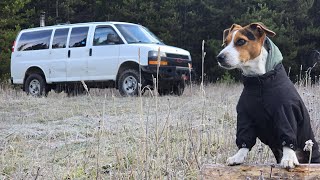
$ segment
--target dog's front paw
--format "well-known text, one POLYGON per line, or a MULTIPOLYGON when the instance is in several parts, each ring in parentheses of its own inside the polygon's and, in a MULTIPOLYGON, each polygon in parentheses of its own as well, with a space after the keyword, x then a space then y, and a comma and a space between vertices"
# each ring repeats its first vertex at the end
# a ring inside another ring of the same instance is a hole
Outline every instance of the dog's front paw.
POLYGON ((229 166, 238 165, 243 163, 249 151, 249 149, 245 148, 241 148, 234 156, 230 157, 227 159, 227 163, 229 166))
POLYGON ((239 165, 243 163, 245 158, 241 157, 239 157, 236 155, 233 156, 228 158, 227 160, 227 164, 230 166, 239 165))
POLYGON ((299 163, 296 155, 294 151, 291 149, 287 147, 283 147, 283 156, 281 160, 281 164, 280 162, 281 167, 288 169, 294 168, 297 165, 299 165, 299 163))

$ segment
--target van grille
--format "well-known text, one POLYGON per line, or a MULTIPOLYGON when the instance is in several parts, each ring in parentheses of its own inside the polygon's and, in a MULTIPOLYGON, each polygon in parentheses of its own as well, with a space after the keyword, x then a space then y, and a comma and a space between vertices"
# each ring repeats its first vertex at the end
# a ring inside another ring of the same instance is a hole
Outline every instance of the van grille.
POLYGON ((166 53, 166 56, 169 58, 174 58, 186 60, 189 60, 189 57, 185 55, 176 54, 166 53))
POLYGON ((167 59, 169 63, 170 66, 188 67, 188 64, 192 62, 190 61, 188 56, 184 55, 176 54, 166 53, 167 59))

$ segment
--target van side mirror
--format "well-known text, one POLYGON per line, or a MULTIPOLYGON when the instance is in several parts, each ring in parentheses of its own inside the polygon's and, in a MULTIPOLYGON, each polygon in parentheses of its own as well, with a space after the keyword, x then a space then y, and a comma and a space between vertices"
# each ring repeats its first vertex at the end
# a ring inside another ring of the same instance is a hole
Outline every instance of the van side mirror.
POLYGON ((108 44, 118 44, 120 41, 119 36, 115 34, 110 33, 109 35, 108 33, 107 40, 108 44))

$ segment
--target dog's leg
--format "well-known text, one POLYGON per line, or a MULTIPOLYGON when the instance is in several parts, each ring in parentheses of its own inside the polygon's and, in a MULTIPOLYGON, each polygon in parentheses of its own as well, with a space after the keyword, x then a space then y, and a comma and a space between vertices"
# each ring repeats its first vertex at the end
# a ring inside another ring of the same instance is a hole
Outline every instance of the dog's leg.
POLYGON ((249 149, 247 148, 242 148, 233 156, 228 158, 227 160, 227 164, 231 166, 233 165, 237 165, 242 164, 247 156, 247 155, 249 151, 249 149))
POLYGON ((281 160, 283 156, 283 150, 279 148, 271 148, 272 151, 275 157, 277 164, 280 164, 281 160))
POLYGON ((291 169, 289 168, 293 168, 296 166, 294 165, 299 165, 299 164, 295 151, 294 151, 291 149, 287 147, 283 147, 283 156, 281 160, 281 164, 280 162, 281 167, 291 169))

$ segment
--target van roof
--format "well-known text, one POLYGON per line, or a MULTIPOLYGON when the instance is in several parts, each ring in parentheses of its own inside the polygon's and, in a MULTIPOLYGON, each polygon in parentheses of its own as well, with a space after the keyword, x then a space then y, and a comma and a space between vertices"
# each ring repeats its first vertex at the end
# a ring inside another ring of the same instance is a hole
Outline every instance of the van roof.
POLYGON ((104 22, 90 22, 82 23, 66 24, 61 24, 49 26, 40 27, 36 27, 32 28, 24 29, 21 31, 37 30, 47 29, 64 27, 83 26, 81 25, 95 25, 99 24, 103 25, 114 24, 128 24, 137 25, 137 24, 125 22, 108 21, 104 22))

